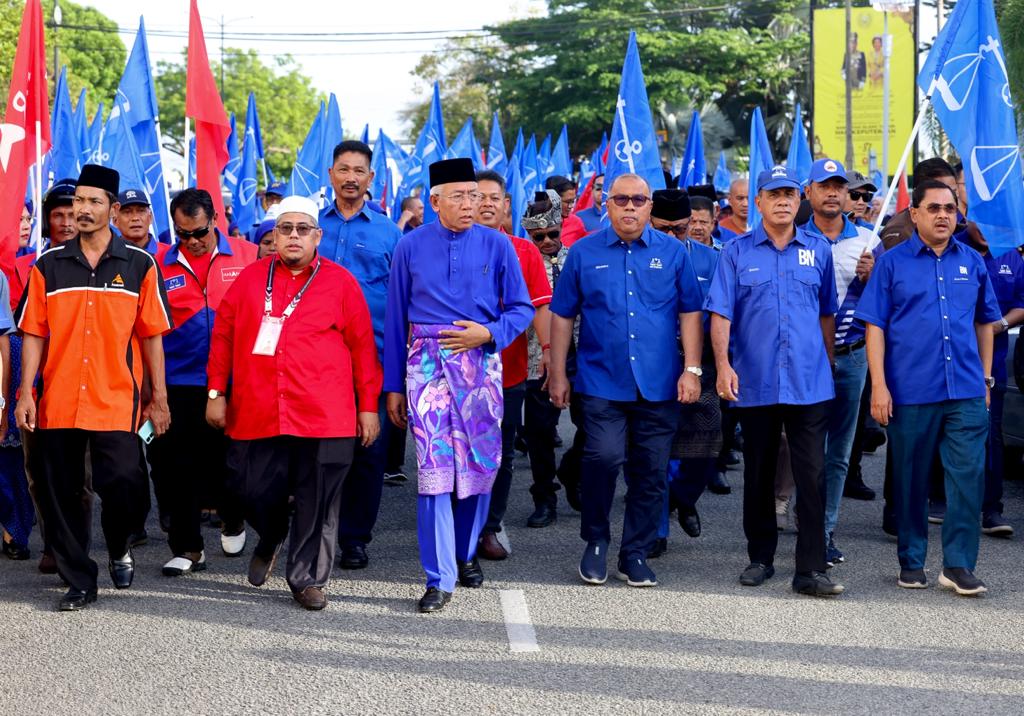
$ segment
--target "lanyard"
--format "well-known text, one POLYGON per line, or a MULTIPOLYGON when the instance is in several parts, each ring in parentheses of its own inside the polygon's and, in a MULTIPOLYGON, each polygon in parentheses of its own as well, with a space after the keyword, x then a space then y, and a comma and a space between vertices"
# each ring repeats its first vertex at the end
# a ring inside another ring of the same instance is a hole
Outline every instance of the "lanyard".
MULTIPOLYGON (((303 286, 295 295, 284 311, 281 317, 282 324, 293 313, 321 267, 319 257, 313 268, 309 277, 303 286)), ((275 257, 270 263, 265 294, 265 316, 270 316, 272 311, 273 291, 273 281, 274 269, 278 259, 275 257)))

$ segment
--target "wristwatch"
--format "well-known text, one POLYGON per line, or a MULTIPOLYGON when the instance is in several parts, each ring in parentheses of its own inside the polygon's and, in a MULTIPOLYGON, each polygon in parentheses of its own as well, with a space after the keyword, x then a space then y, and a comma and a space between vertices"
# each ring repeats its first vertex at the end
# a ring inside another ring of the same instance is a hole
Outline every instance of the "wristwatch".
POLYGON ((208 392, 208 397, 211 401, 225 396, 225 394, 223 391, 219 391, 211 388, 208 392))
POLYGON ((685 372, 692 373, 698 378, 702 377, 703 373, 702 368, 698 366, 690 366, 685 368, 685 372))
POLYGON ((999 322, 1001 327, 1001 332, 1006 332, 1009 330, 1009 326, 1008 322, 1004 316, 999 322))
POLYGON ((988 388, 994 388, 996 383, 995 377, 991 376, 986 376, 985 379, 985 383, 988 388))
POLYGON ((4 410, 6 407, 6 400, 4 397, 0 396, 0 410, 4 410))

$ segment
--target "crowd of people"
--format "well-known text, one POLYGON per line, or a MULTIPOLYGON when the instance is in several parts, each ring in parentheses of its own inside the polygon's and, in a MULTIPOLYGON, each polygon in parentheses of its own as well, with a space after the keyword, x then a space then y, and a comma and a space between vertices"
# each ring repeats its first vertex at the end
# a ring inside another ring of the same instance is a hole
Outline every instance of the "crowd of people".
MULTIPOLYGON (((846 558, 838 546, 841 497, 875 498, 860 476, 860 456, 888 441, 882 528, 897 540, 897 585, 924 589, 928 522, 942 522, 943 566, 936 581, 964 596, 987 591, 975 572, 981 534, 1013 535, 1002 513, 1002 419, 1008 329, 1024 321, 1024 262, 1016 251, 994 258, 968 216, 961 170, 935 158, 917 165, 911 207, 887 219, 879 236, 869 225, 877 187, 836 160, 822 157, 804 177, 781 165, 754 178, 736 180, 724 198, 708 185, 654 191, 638 174, 593 179, 593 206, 574 211, 578 187, 570 177, 550 177, 519 219, 528 239, 514 236, 506 179, 460 158, 433 163, 423 195, 407 199, 393 219, 367 198, 373 156, 367 144, 345 140, 334 149, 330 177, 335 199, 326 206, 267 187, 267 219, 247 237, 221 234, 211 196, 201 189, 184 189, 172 199, 173 242, 156 242, 146 192, 121 185, 117 172, 93 164, 47 191, 41 211, 46 246, 24 249, 9 280, 0 277, 0 357, 3 367, 0 515, 5 556, 29 560, 29 534, 37 521, 44 546, 39 571, 58 574, 69 587, 58 608, 81 610, 97 599, 98 567, 89 554, 94 494, 99 496, 110 578, 118 590, 131 587, 153 495, 170 550, 162 575, 174 579, 207 568, 203 522, 219 524, 222 555, 235 558, 249 549, 248 582, 265 585, 287 543, 284 575, 297 603, 310 610, 323 609, 332 568, 365 569, 385 482, 402 483, 408 433, 415 444, 418 542, 426 587, 418 611, 439 612, 457 589, 484 583, 481 561, 508 558, 507 516, 516 446, 528 454, 534 510, 525 525, 540 529, 558 520, 558 492, 581 517, 579 576, 586 584, 604 584, 610 572, 634 588, 658 584, 650 561, 665 552, 672 513, 687 536, 701 535, 698 501, 703 492, 730 493, 726 469, 743 450, 743 525, 748 556, 738 582, 754 588, 773 576, 778 537, 794 504, 797 537, 793 591, 832 598, 845 590, 828 572, 846 558), (610 515, 620 473, 626 478, 625 513, 615 562, 610 515), (559 419, 567 408, 575 430, 559 460, 559 419), (762 219, 747 227, 752 201, 762 219), (438 218, 424 224, 424 201, 438 218)), ((31 208, 26 206, 21 235, 27 245, 31 208)))

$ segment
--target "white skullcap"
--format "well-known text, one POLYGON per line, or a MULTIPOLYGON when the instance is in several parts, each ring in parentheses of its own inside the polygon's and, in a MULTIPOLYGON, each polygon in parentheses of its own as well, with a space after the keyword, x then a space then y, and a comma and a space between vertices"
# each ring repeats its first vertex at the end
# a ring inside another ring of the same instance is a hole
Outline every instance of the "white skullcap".
POLYGON ((316 203, 312 200, 303 196, 293 195, 285 198, 272 208, 276 210, 275 220, 285 213, 299 213, 306 214, 317 224, 319 212, 316 203))

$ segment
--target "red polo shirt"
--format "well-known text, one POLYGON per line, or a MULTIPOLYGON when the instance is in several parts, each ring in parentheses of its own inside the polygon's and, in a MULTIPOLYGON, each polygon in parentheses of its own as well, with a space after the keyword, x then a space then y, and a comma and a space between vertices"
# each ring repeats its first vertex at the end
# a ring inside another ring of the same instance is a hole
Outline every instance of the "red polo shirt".
MULTIPOLYGON (((532 303, 535 308, 549 304, 552 299, 552 293, 541 254, 532 241, 509 235, 520 264, 532 303)), ((503 387, 512 387, 525 381, 528 376, 528 345, 526 334, 522 333, 502 353, 503 375, 503 387)))
POLYGON ((583 221, 579 217, 574 214, 570 214, 569 216, 564 218, 561 229, 561 238, 562 244, 568 248, 578 240, 587 234, 583 221))
MULTIPOLYGON (((377 413, 382 381, 369 311, 358 282, 347 270, 326 259, 320 258, 320 269, 290 317, 284 323, 274 356, 253 355, 253 349, 264 313, 264 294, 272 256, 245 267, 222 299, 215 318, 208 368, 208 388, 225 391, 230 380, 233 389, 228 400, 226 432, 232 439, 249 440, 284 435, 314 438, 352 437, 356 435, 356 411, 377 413)), ((272 315, 279 317, 310 276, 313 264, 295 276, 278 261, 274 264, 272 315)))

